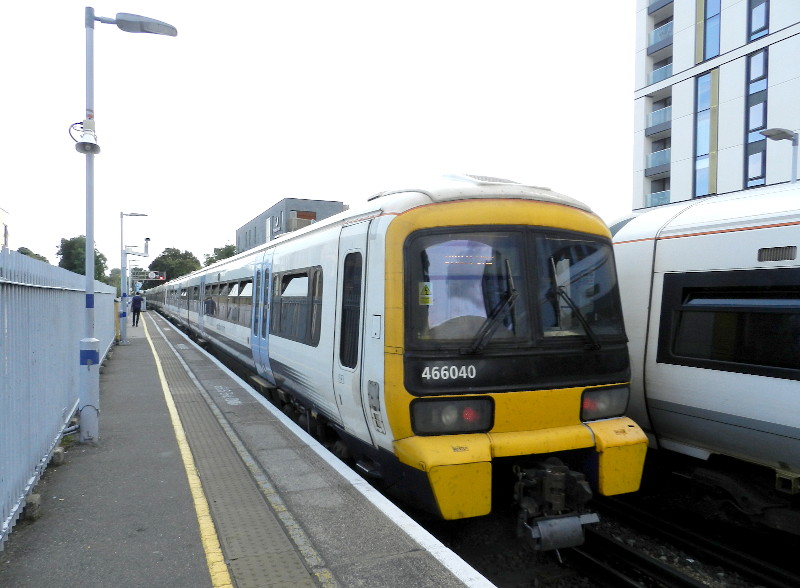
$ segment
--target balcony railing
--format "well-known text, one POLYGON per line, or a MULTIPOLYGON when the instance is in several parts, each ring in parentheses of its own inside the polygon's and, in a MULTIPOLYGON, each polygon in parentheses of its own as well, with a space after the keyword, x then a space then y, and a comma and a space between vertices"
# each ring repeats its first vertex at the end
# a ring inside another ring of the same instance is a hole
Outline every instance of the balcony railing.
POLYGON ((656 44, 672 38, 673 32, 673 22, 670 22, 655 29, 650 33, 649 38, 649 46, 652 46, 656 44))
POLYGON ((645 206, 650 207, 662 205, 670 203, 670 190, 665 191, 657 192, 646 195, 645 200, 645 206))
POLYGON ((650 84, 653 84, 668 78, 672 75, 672 64, 668 64, 653 71, 650 75, 650 84))
POLYGON ((648 116, 647 128, 652 127, 661 124, 667 123, 671 121, 671 106, 670 106, 651 112, 648 116))
POLYGON ((670 163, 671 149, 667 148, 659 151, 654 152, 648 155, 647 164, 647 168, 653 168, 658 167, 663 165, 667 165, 670 163))

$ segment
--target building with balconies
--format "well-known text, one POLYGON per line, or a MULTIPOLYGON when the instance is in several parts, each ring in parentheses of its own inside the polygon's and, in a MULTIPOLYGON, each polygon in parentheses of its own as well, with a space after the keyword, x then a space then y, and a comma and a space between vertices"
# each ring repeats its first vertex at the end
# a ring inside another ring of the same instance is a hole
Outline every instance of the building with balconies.
POLYGON ((633 181, 633 209, 637 209, 790 181, 797 150, 786 140, 768 141, 762 131, 779 128, 796 134, 800 127, 800 0, 637 0, 637 22, 634 109, 635 123, 633 181))

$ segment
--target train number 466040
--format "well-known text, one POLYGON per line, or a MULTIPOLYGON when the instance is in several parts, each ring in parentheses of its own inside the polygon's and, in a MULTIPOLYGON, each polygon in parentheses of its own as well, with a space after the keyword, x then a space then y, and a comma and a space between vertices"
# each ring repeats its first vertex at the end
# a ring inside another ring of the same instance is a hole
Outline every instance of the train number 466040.
POLYGON ((426 366, 421 375, 422 379, 429 380, 444 380, 467 379, 474 379, 476 376, 476 369, 474 365, 464 366, 454 366, 426 366))

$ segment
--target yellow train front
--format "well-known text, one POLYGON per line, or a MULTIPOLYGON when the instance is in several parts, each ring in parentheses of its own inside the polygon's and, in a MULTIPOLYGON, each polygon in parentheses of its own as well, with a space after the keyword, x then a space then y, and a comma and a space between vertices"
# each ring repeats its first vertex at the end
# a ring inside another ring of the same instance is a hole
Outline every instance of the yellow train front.
POLYGON ((583 543, 583 525, 598 521, 585 505, 595 491, 607 496, 638 490, 648 442, 642 430, 624 415, 628 400, 629 363, 611 243, 606 225, 583 204, 546 190, 474 177, 471 185, 425 194, 427 204, 399 207, 385 230, 385 320, 383 400, 395 455, 404 474, 398 483, 422 505, 448 519, 482 516, 492 511, 492 499, 510 501, 512 496, 497 496, 496 484, 502 479, 514 479, 509 486, 520 508, 519 531, 543 551, 583 543))

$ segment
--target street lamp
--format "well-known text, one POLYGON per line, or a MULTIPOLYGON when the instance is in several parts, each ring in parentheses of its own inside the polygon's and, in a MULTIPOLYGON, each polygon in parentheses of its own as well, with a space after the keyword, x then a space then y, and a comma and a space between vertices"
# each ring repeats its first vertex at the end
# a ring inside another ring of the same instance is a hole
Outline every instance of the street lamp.
POLYGON ((770 128, 759 132, 764 136, 774 141, 785 140, 789 140, 792 144, 792 168, 791 183, 795 183, 797 179, 798 151, 798 133, 787 129, 779 128, 770 128))
MULTIPOLYGON (((121 260, 120 281, 121 301, 119 314, 120 330, 120 339, 119 344, 124 345, 128 344, 127 335, 127 320, 128 298, 127 269, 127 255, 130 253, 135 254, 135 252, 129 252, 127 247, 124 245, 123 228, 123 218, 126 216, 148 216, 144 213, 128 213, 120 212, 120 240, 121 260)), ((148 256, 148 240, 145 240, 145 247, 144 256, 148 256)))
POLYGON ((94 54, 93 41, 94 21, 110 24, 115 24, 123 31, 137 33, 141 32, 171 36, 177 36, 177 30, 169 24, 145 17, 124 13, 118 13, 115 19, 96 17, 92 7, 85 7, 86 49, 86 115, 82 125, 81 138, 76 143, 76 150, 86 156, 86 236, 85 259, 85 314, 84 337, 80 342, 80 392, 79 407, 81 419, 79 439, 83 442, 99 440, 98 418, 99 410, 99 340, 95 338, 94 319, 94 156, 100 152, 95 133, 94 104, 94 54))

